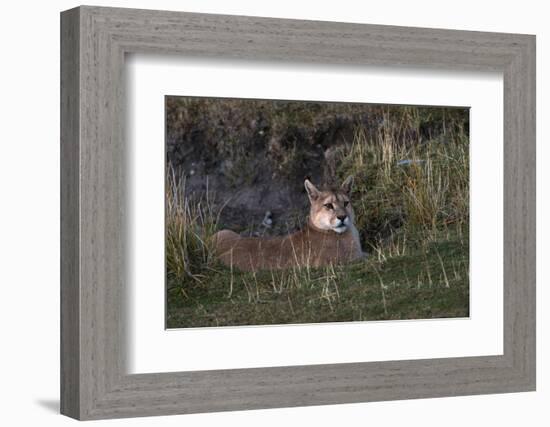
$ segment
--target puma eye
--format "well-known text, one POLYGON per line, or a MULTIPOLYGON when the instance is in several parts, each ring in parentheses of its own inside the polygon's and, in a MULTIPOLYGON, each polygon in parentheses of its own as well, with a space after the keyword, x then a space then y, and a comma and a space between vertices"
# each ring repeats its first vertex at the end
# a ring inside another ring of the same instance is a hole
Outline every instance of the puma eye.
POLYGON ((328 203, 324 205, 327 209, 331 210, 333 209, 333 205, 332 203, 328 203))
POLYGON ((343 203, 344 207, 347 207, 349 205, 349 201, 344 201, 344 205, 343 203))

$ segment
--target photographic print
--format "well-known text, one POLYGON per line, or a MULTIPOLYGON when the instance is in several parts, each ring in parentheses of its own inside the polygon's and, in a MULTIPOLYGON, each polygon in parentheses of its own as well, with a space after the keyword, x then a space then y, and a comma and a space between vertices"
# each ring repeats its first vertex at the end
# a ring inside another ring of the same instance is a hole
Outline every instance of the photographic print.
POLYGON ((165 96, 166 141, 165 198, 166 328, 184 328, 469 317, 469 108, 275 100, 237 99, 165 96))

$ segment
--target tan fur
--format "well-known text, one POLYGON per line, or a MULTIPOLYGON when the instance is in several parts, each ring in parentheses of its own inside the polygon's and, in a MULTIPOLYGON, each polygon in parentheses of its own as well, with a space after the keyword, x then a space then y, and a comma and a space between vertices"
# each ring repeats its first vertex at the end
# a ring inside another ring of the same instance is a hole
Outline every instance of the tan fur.
POLYGON ((283 237, 265 238, 245 238, 230 230, 223 230, 213 235, 216 254, 224 264, 245 271, 251 271, 281 269, 297 266, 306 266, 317 267, 332 264, 346 263, 361 258, 363 254, 359 240, 358 233, 353 223, 353 212, 349 198, 352 181, 351 177, 344 182, 341 189, 320 191, 307 179, 305 183, 311 205, 307 226, 302 230, 283 237), (342 221, 343 216, 347 218, 342 221))

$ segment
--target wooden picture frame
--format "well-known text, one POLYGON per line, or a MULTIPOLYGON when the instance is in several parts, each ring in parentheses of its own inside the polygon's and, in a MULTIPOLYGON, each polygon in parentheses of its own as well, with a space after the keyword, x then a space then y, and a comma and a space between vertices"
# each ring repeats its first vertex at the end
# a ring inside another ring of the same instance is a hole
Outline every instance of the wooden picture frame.
POLYGON ((221 411, 525 391, 535 390, 535 36, 277 19, 82 6, 61 13, 61 413, 80 420, 221 411), (126 53, 160 53, 208 57, 295 61, 301 63, 432 67, 454 70, 490 70, 504 73, 504 320, 503 355, 453 358, 145 374, 126 375, 125 277, 126 271, 124 96, 124 59, 126 53))

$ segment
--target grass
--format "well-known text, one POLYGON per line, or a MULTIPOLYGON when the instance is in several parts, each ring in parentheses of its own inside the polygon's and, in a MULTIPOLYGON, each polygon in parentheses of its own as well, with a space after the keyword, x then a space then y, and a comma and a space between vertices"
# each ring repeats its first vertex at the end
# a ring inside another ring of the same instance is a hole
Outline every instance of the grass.
POLYGON ((294 269, 290 271, 247 273, 233 272, 229 281, 227 272, 220 269, 209 276, 208 286, 200 287, 185 297, 180 294, 180 288, 175 287, 168 294, 168 311, 167 324, 168 328, 212 326, 263 324, 335 322, 340 321, 431 318, 468 316, 469 282, 467 272, 467 243, 454 234, 431 243, 424 247, 422 242, 410 242, 403 255, 392 256, 389 252, 378 257, 348 266, 330 266, 318 269, 294 269))
POLYGON ((407 107, 382 113, 382 124, 374 134, 358 126, 351 141, 341 146, 330 158, 328 168, 341 180, 352 173, 355 179, 352 201, 363 247, 369 254, 367 259, 350 265, 319 268, 302 267, 282 271, 245 273, 220 265, 213 255, 209 237, 218 229, 219 214, 223 206, 215 206, 208 191, 203 195, 186 196, 184 179, 178 179, 174 172, 170 172, 167 181, 166 263, 168 288, 167 305, 167 324, 168 328, 264 324, 336 322, 340 321, 461 317, 469 315, 469 173, 468 136, 460 124, 444 118, 443 131, 430 139, 420 138, 418 129, 435 118, 420 114, 417 108, 407 107))
POLYGON ((211 237, 217 230, 219 212, 215 213, 208 190, 198 198, 190 198, 186 196, 184 179, 179 179, 171 168, 169 169, 166 184, 166 220, 165 238, 166 270, 168 283, 175 283, 182 295, 186 295, 186 290, 191 288, 195 285, 203 284, 213 270, 211 266, 215 261, 211 245, 211 237))

